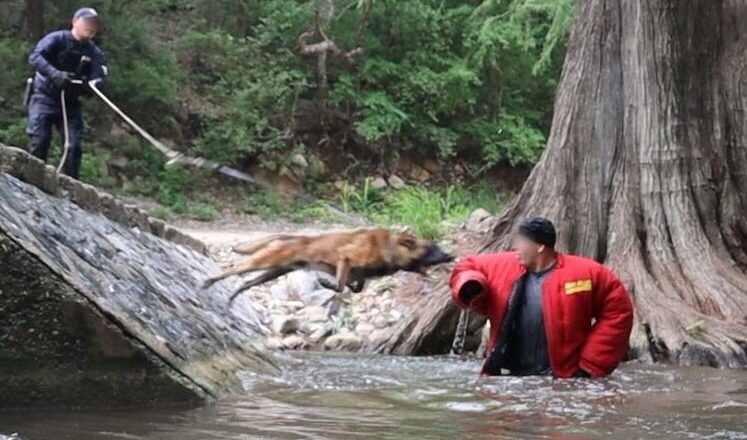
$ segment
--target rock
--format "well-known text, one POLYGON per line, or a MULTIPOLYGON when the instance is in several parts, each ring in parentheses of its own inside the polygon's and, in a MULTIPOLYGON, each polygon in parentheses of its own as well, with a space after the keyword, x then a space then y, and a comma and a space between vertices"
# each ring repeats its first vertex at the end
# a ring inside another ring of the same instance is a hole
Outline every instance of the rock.
POLYGON ((410 179, 421 183, 425 182, 430 179, 431 175, 426 169, 420 166, 414 166, 410 172, 410 179))
POLYGON ((335 282, 334 277, 325 273, 310 271, 294 271, 287 275, 287 282, 291 295, 306 304, 317 305, 324 305, 332 298, 338 293, 321 285, 320 279, 325 278, 330 282, 335 282))
POLYGON ((464 227, 469 231, 474 232, 484 232, 486 225, 487 227, 488 220, 493 217, 489 212, 481 208, 479 208, 471 213, 464 227))
POLYGON ((382 177, 377 177, 372 180, 371 181, 371 187, 374 189, 379 190, 383 189, 387 187, 387 183, 385 179, 382 177))
POLYGON ((294 311, 301 309, 305 307, 305 304, 301 301, 286 301, 284 304, 289 310, 294 311))
POLYGON ((290 297, 290 291, 288 286, 286 282, 274 283, 270 288, 270 294, 273 299, 281 301, 287 301, 290 297))
POLYGON ((332 317, 336 316, 340 313, 343 308, 341 299, 337 296, 330 301, 326 305, 326 312, 327 316, 332 317))
POLYGON ((395 323, 399 321, 402 317, 402 312, 396 309, 391 309, 389 315, 389 322, 391 323, 395 323))
POLYGON ((272 329, 274 333, 278 334, 283 335, 295 332, 299 329, 299 323, 297 319, 293 317, 286 316, 280 315, 274 315, 272 321, 272 329))
POLYGON ((310 328, 309 336, 309 340, 314 343, 319 342, 323 338, 327 336, 332 333, 333 329, 332 325, 327 323, 322 324, 313 324, 310 328))
POLYGON ((265 341, 265 345, 268 349, 272 350, 276 350, 284 348, 284 347, 282 339, 281 339, 277 337, 273 336, 268 338, 265 341))
MULTIPOLYGON (((49 193, 0 172, 0 315, 4 324, 0 337, 0 364, 14 367, 0 369, 0 407, 135 405, 194 402, 244 391, 236 371, 270 371, 272 366, 260 348, 264 326, 250 301, 234 309, 228 307, 228 298, 239 282, 230 278, 203 290, 201 283, 222 270, 202 253, 130 226, 131 216, 122 203, 83 184, 51 173, 39 181, 49 193), (84 207, 92 207, 93 213, 67 198, 54 196, 62 193, 63 184, 67 195, 76 193, 84 207)), ((0 171, 24 166, 34 170, 33 160, 15 151, 10 161, 4 148, 0 148, 0 171)))
POLYGON ((282 344, 284 348, 293 350, 307 348, 308 344, 304 339, 297 335, 289 335, 282 339, 282 344))
POLYGON ((389 186, 395 189, 401 189, 405 187, 406 185, 405 181, 397 175, 393 175, 389 177, 388 182, 389 186))
POLYGON ((324 322, 328 320, 327 308, 320 306, 309 306, 299 311, 296 316, 300 319, 304 321, 311 322, 324 322))
POLYGON ((371 333, 371 334, 368 338, 368 343, 367 345, 375 347, 386 342, 386 341, 389 336, 389 332, 385 329, 378 329, 371 333))
POLYGON ((441 172, 442 168, 440 163, 436 160, 432 158, 427 158, 423 163, 423 168, 432 174, 437 174, 441 172))
POLYGON ((308 168, 309 164, 307 160, 303 154, 297 153, 298 154, 294 154, 291 158, 291 163, 292 163, 300 168, 304 169, 308 168))
POLYGON ((317 274, 313 272, 304 270, 300 270, 289 273, 286 278, 291 294, 296 298, 303 301, 305 297, 315 290, 320 287, 317 274))
POLYGON ((336 180, 333 185, 335 188, 336 189, 341 191, 346 188, 350 186, 350 184, 346 181, 340 180, 336 180))
POLYGON ((341 351, 356 351, 361 348, 363 341, 358 335, 348 332, 343 332, 331 336, 325 340, 324 347, 326 350, 341 351))
POLYGON ((377 329, 381 329, 386 327, 389 325, 389 321, 386 316, 382 315, 379 315, 374 318, 372 322, 374 327, 377 329))
POLYGON ((309 305, 326 306, 339 294, 335 291, 330 289, 322 288, 311 292, 303 298, 305 303, 309 305))
POLYGON ((362 336, 365 336, 373 332, 375 329, 374 325, 364 322, 360 322, 355 328, 355 333, 356 333, 362 336))

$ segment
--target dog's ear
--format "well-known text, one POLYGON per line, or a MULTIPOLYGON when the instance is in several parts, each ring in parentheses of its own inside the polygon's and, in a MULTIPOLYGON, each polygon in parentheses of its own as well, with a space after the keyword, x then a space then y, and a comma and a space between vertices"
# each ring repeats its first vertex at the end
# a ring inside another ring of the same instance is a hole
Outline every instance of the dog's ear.
POLYGON ((417 247, 417 239, 412 235, 408 233, 403 233, 399 235, 397 242, 400 245, 408 249, 412 250, 417 247))

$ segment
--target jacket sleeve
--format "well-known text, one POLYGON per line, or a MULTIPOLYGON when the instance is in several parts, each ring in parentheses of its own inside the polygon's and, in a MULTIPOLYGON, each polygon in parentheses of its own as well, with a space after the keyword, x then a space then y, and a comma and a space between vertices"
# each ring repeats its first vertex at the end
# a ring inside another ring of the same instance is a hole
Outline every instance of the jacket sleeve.
POLYGON ((455 266, 451 275, 449 283, 451 291, 452 299, 459 307, 469 309, 479 314, 486 315, 489 309, 490 296, 488 290, 488 284, 483 262, 484 257, 480 256, 468 256, 463 259, 455 266), (477 283, 482 287, 482 291, 468 303, 465 303, 460 295, 462 288, 469 282, 477 283))
POLYGON ((60 71, 51 64, 50 60, 57 55, 63 43, 64 44, 58 32, 52 32, 41 39, 37 44, 34 50, 29 56, 29 64, 37 71, 49 78, 53 78, 61 73, 60 71))
POLYGON ((610 374, 621 361, 627 352, 633 320, 633 306, 628 294, 620 280, 606 268, 602 266, 597 280, 598 286, 593 293, 593 303, 595 322, 581 352, 579 367, 595 377, 601 377, 610 374))
POLYGON ((105 63, 105 58, 102 51, 96 47, 93 52, 92 61, 90 80, 96 81, 98 88, 102 88, 107 75, 107 67, 105 63))

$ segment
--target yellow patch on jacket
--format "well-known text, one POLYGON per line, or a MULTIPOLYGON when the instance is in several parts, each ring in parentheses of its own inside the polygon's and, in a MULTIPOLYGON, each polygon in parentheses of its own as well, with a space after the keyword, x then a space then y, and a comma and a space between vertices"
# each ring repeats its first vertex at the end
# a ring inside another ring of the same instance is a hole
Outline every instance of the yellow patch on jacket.
POLYGON ((590 278, 585 280, 581 280, 570 282, 566 282, 564 286, 566 295, 569 295, 583 292, 587 292, 592 290, 592 282, 590 278))

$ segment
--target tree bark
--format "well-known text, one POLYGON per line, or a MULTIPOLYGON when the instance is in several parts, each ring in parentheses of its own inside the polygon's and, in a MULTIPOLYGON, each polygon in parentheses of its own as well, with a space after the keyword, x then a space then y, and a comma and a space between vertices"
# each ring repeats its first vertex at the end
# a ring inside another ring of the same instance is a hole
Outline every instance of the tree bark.
POLYGON ((25 12, 28 36, 32 39, 39 39, 44 33, 44 0, 26 0, 26 8, 25 12))
POLYGON ((637 315, 631 341, 632 356, 678 363, 734 367, 747 364, 747 128, 744 110, 747 105, 747 0, 582 0, 577 3, 576 19, 570 38, 546 150, 516 199, 501 215, 482 251, 507 249, 510 236, 519 220, 528 215, 542 215, 554 221, 559 231, 559 250, 590 257, 609 265, 621 278, 633 296, 637 315))

